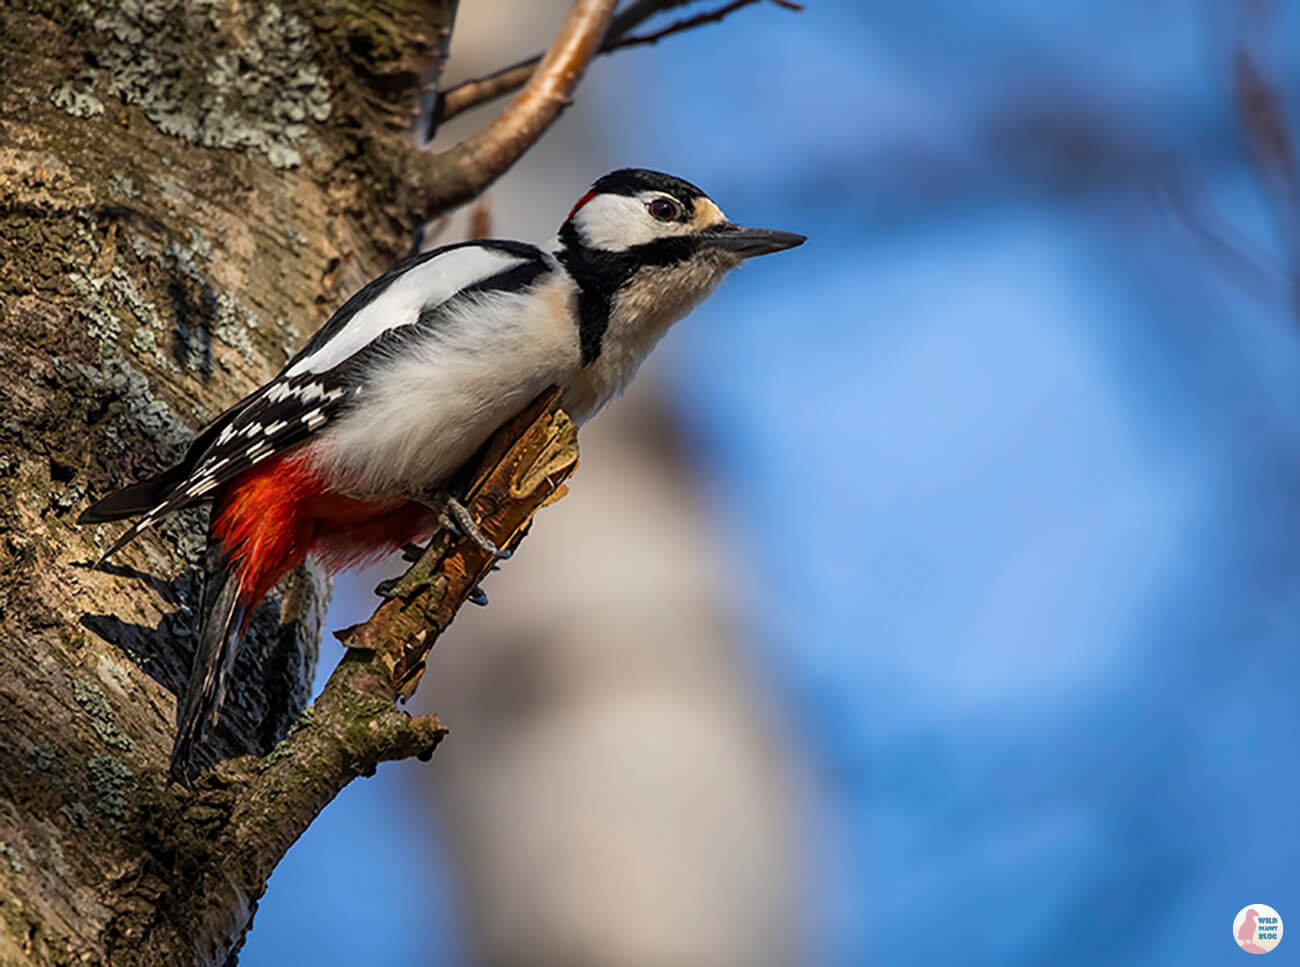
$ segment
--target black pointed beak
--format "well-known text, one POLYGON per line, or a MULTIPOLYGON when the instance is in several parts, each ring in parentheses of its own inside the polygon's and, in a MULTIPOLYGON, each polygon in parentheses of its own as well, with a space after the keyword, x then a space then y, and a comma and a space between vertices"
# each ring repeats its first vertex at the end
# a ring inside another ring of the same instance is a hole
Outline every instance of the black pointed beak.
POLYGON ((707 230, 702 235, 704 246, 723 250, 745 258, 777 252, 801 245, 806 241, 806 236, 789 232, 768 229, 741 227, 726 223, 707 230))

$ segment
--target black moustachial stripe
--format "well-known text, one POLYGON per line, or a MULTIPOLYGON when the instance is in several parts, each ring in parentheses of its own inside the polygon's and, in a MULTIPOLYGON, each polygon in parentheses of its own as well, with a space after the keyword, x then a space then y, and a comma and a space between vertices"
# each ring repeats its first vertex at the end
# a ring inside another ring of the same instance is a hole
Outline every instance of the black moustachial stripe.
MULTIPOLYGON (((690 257, 698 250, 698 242, 689 236, 666 237, 622 251, 609 251, 588 246, 574 226, 571 215, 559 231, 561 247, 558 258, 579 285, 579 334, 583 365, 589 364, 600 356, 604 335, 608 328, 613 299, 641 267, 670 265, 690 257)), ((677 177, 649 169, 619 169, 601 177, 592 186, 590 195, 606 194, 632 196, 651 191, 671 195, 681 202, 683 209, 682 221, 688 220, 693 213, 695 200, 707 196, 698 187, 677 177)))
POLYGON ((572 222, 565 222, 559 233, 560 249, 558 258, 578 284, 579 337, 583 365, 588 365, 600 356, 604 335, 608 328, 613 301, 617 293, 642 267, 670 265, 690 258, 698 249, 698 240, 690 236, 676 236, 666 237, 621 251, 612 251, 591 247, 586 244, 572 222))

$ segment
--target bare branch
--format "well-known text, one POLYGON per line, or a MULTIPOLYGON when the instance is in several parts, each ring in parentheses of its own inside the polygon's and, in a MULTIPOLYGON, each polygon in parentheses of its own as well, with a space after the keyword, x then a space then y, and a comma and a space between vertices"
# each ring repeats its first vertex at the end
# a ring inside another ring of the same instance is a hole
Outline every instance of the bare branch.
MULTIPOLYGON (((543 55, 539 54, 480 78, 467 81, 440 93, 426 138, 430 141, 441 123, 473 107, 505 95, 524 85, 532 75, 543 55)), ((659 12, 685 5, 693 0, 638 0, 612 17, 600 53, 608 52, 619 38, 659 12)))
MULTIPOLYGON (((554 387, 496 435, 488 445, 469 486, 464 501, 485 535, 501 548, 516 547, 539 508, 565 495, 564 481, 577 467, 577 428, 558 407, 561 392, 554 387)), ((433 544, 395 587, 390 597, 367 622, 336 634, 350 649, 367 651, 386 669, 393 698, 412 695, 432 644, 495 563, 493 558, 467 538, 452 541, 445 536, 433 544)))
POLYGON ((549 51, 516 99, 494 121, 452 149, 434 157, 421 180, 426 211, 436 214, 475 196, 504 173, 538 139, 570 101, 571 94, 606 33, 616 0, 576 0, 549 51))
MULTIPOLYGON (((495 561, 470 540, 443 535, 434 541, 368 621, 338 634, 349 648, 319 697, 281 743, 261 761, 250 756, 224 762, 201 777, 192 791, 172 786, 166 795, 179 798, 181 813, 203 817, 203 829, 221 829, 219 837, 196 836, 174 847, 182 856, 167 861, 181 868, 205 869, 212 882, 186 896, 196 909, 177 912, 192 928, 191 942, 199 949, 224 949, 246 929, 248 908, 261 893, 274 866, 322 810, 353 778, 374 774, 378 763, 412 757, 428 759, 446 732, 435 716, 410 716, 397 705, 414 692, 430 649, 495 561), (209 889, 235 892, 243 901, 225 908, 212 904, 209 889)), ((517 547, 537 510, 565 494, 564 482, 577 466, 577 428, 559 408, 560 390, 551 388, 488 442, 476 464, 463 499, 485 535, 500 547, 517 547)))
MULTIPOLYGON (((650 35, 630 36, 631 31, 657 14, 689 4, 693 0, 639 0, 618 13, 613 19, 599 53, 604 54, 627 47, 654 43, 669 35, 721 20, 732 12, 762 0, 739 0, 716 10, 680 20, 650 35)), ((442 93, 427 137, 432 138, 437 125, 467 110, 511 92, 526 83, 542 58, 538 55, 480 78, 466 81, 442 93)), ((801 11, 803 6, 790 0, 771 0, 787 10, 801 11)))

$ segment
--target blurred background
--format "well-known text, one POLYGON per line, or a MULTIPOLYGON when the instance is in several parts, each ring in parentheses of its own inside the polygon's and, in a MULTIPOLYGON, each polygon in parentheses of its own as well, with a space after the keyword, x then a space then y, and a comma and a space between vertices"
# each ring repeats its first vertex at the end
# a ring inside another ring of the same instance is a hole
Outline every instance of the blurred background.
MULTIPOLYGON (((1300 729, 1300 320, 1295 286, 1300 208, 1290 130, 1300 119, 1300 8, 1266 1, 878 2, 808 0, 803 14, 760 2, 715 25, 597 61, 564 119, 489 195, 494 234, 545 240, 595 176, 624 164, 664 169, 701 184, 736 221, 806 232, 804 248, 749 265, 669 337, 630 395, 583 431, 583 461, 568 499, 543 513, 520 555, 486 583, 491 607, 466 610, 436 648, 414 708, 441 713, 452 732, 431 763, 402 762, 348 788, 294 847, 272 879, 240 961, 248 967, 290 963, 665 967, 906 964, 1218 964, 1236 958, 1231 921, 1244 904, 1268 903, 1300 925, 1300 780, 1293 749, 1300 729)), ((476 76, 536 51, 559 23, 566 3, 464 2, 447 80, 476 76)), ((330 628, 364 619, 374 606, 375 572, 338 583, 330 628)), ((482 123, 492 106, 440 132, 438 147, 482 123)), ((322 676, 338 656, 326 642, 322 676)))

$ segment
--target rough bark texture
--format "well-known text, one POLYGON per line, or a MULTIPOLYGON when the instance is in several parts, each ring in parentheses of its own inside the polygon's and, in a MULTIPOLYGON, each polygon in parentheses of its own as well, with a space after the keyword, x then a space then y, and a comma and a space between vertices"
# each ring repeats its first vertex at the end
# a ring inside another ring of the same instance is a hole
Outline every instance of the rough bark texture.
MULTIPOLYGON (((108 574, 81 567, 117 528, 77 529, 71 524, 84 502, 176 458, 192 430, 270 376, 350 289, 387 265, 408 243, 414 213, 429 207, 416 193, 409 130, 418 90, 448 33, 455 3, 403 0, 251 5, 225 0, 92 0, 77 4, 6 5, 0 18, 0 547, 0 964, 221 963, 237 948, 271 867, 299 831, 254 820, 269 799, 245 796, 248 763, 220 771, 193 793, 163 786, 177 691, 187 673, 199 593, 194 569, 205 514, 177 517, 127 550, 108 574), (211 862, 244 852, 247 865, 211 862)), ((304 570, 258 614, 219 733, 221 755, 270 752, 307 702, 325 591, 322 579, 304 570)), ((433 749, 437 723, 409 718, 355 680, 346 702, 374 702, 373 726, 405 754, 433 749)), ((348 752, 361 739, 318 731, 302 738, 319 744, 322 788, 336 787, 366 765, 348 752)), ((283 772, 280 749, 257 779, 268 796, 278 775, 311 801, 302 770, 283 772)))

